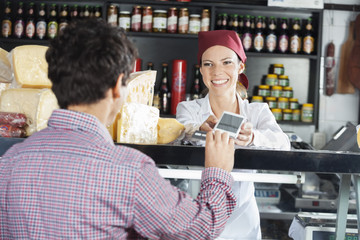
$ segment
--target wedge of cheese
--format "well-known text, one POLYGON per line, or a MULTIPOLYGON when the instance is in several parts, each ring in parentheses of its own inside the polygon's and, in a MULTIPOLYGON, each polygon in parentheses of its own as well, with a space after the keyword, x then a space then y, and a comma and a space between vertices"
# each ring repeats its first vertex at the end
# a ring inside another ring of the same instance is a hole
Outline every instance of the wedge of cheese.
POLYGON ((5 83, 9 83, 12 81, 13 77, 10 61, 8 59, 8 52, 5 50, 1 48, 0 49, 0 82, 5 83))
POLYGON ((159 116, 159 111, 157 108, 138 103, 125 103, 122 108, 121 113, 121 117, 118 121, 118 127, 117 142, 123 143, 144 144, 156 144, 158 136, 157 135, 157 127, 159 116))
POLYGON ((159 118, 157 127, 158 131, 157 143, 160 144, 166 144, 171 142, 177 139, 182 133, 185 129, 184 125, 180 123, 174 118, 159 118))
POLYGON ((47 127, 47 122, 49 118, 53 111, 58 108, 57 100, 53 92, 49 89, 23 89, 8 89, 2 92, 0 99, 0 111, 7 112, 14 112, 21 113, 25 114, 28 120, 28 127, 26 128, 27 136, 29 136, 35 132, 47 127))
POLYGON ((128 80, 127 81, 127 91, 125 101, 125 103, 137 103, 144 104, 152 107, 154 91, 154 87, 156 79, 156 71, 152 70, 148 70, 146 71, 142 71, 131 73, 128 80))
POLYGON ((14 72, 15 80, 14 84, 16 83, 15 87, 30 88, 51 88, 52 84, 48 77, 48 66, 47 62, 45 58, 45 54, 48 48, 48 47, 36 45, 23 45, 15 48, 11 51, 12 63, 12 68, 14 72))

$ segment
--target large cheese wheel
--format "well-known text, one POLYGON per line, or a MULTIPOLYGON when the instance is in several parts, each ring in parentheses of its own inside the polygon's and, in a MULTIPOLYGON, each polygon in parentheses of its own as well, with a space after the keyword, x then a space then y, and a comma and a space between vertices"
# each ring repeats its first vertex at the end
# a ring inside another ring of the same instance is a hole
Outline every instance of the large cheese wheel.
POLYGON ((137 103, 144 104, 150 106, 152 106, 154 91, 154 86, 156 79, 156 71, 152 70, 145 70, 147 71, 142 71, 131 73, 128 80, 127 81, 127 91, 125 101, 127 103, 137 103))
POLYGON ((29 88, 51 88, 52 84, 48 77, 48 66, 47 62, 45 58, 45 54, 48 48, 49 47, 34 45, 23 45, 15 48, 11 51, 12 57, 12 65, 16 82, 16 87, 29 88))
POLYGON ((1 48, 0 49, 0 82, 7 83, 11 82, 13 78, 10 61, 8 59, 8 52, 5 50, 1 48))
POLYGON ((180 123, 174 118, 159 118, 158 125, 157 124, 158 132, 158 136, 157 143, 160 144, 164 144, 169 143, 177 139, 182 133, 185 129, 184 125, 180 123))
POLYGON ((12 112, 21 113, 25 114, 28 119, 28 126, 26 130, 28 136, 35 132, 47 127, 47 122, 53 111, 53 110, 58 108, 57 100, 53 92, 49 89, 25 89, 8 89, 2 92, 0 99, 0 111, 7 112, 12 112))
POLYGON ((125 143, 142 144, 157 144, 157 125, 159 117, 159 109, 144 104, 134 103, 125 103, 122 108, 121 113, 121 117, 118 121, 118 127, 117 142, 125 143))

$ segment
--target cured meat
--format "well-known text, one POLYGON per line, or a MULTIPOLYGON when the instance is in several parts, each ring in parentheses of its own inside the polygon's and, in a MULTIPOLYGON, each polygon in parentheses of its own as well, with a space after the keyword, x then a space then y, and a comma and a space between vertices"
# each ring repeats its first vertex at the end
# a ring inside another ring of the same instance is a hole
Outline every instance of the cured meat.
POLYGON ((11 125, 7 124, 0 124, 0 137, 19 137, 17 138, 25 137, 26 135, 26 130, 23 128, 15 127, 11 125))
POLYGON ((16 127, 23 127, 27 125, 27 119, 25 115, 26 114, 19 113, 1 112, 0 113, 0 124, 5 124, 10 125, 16 127))

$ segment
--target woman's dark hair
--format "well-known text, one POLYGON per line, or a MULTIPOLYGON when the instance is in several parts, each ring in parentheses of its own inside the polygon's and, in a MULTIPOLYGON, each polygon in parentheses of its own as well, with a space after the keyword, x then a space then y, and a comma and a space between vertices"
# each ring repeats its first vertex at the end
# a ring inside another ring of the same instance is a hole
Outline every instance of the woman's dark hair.
POLYGON ((86 20, 80 20, 71 22, 67 27, 60 32, 59 36, 50 42, 50 46, 46 53, 46 59, 48 63, 48 76, 52 83, 52 89, 58 100, 60 108, 66 109, 69 105, 91 104, 105 98, 105 93, 111 88, 115 87, 118 77, 122 72, 124 75, 122 85, 124 85, 133 67, 137 54, 137 50, 133 44, 128 40, 124 32, 119 28, 111 26, 103 20, 97 19, 90 19, 86 20))

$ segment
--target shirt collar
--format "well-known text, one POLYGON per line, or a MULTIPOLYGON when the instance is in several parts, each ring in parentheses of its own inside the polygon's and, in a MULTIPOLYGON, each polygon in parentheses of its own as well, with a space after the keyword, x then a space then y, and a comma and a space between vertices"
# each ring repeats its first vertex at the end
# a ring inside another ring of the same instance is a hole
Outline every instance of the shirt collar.
POLYGON ((54 110, 48 122, 48 126, 53 128, 60 129, 69 130, 91 132, 89 133, 95 134, 101 137, 106 141, 114 144, 109 132, 105 126, 94 116, 90 114, 63 109, 54 110))
MULTIPOLYGON (((206 103, 204 107, 203 109, 202 107, 202 114, 205 115, 206 113, 208 116, 210 112, 210 115, 214 115, 213 111, 212 111, 209 99, 209 94, 207 94, 204 98, 206 103)), ((239 94, 237 92, 236 95, 238 101, 240 112, 243 109, 242 106, 244 102, 243 98, 242 100, 239 94)))

